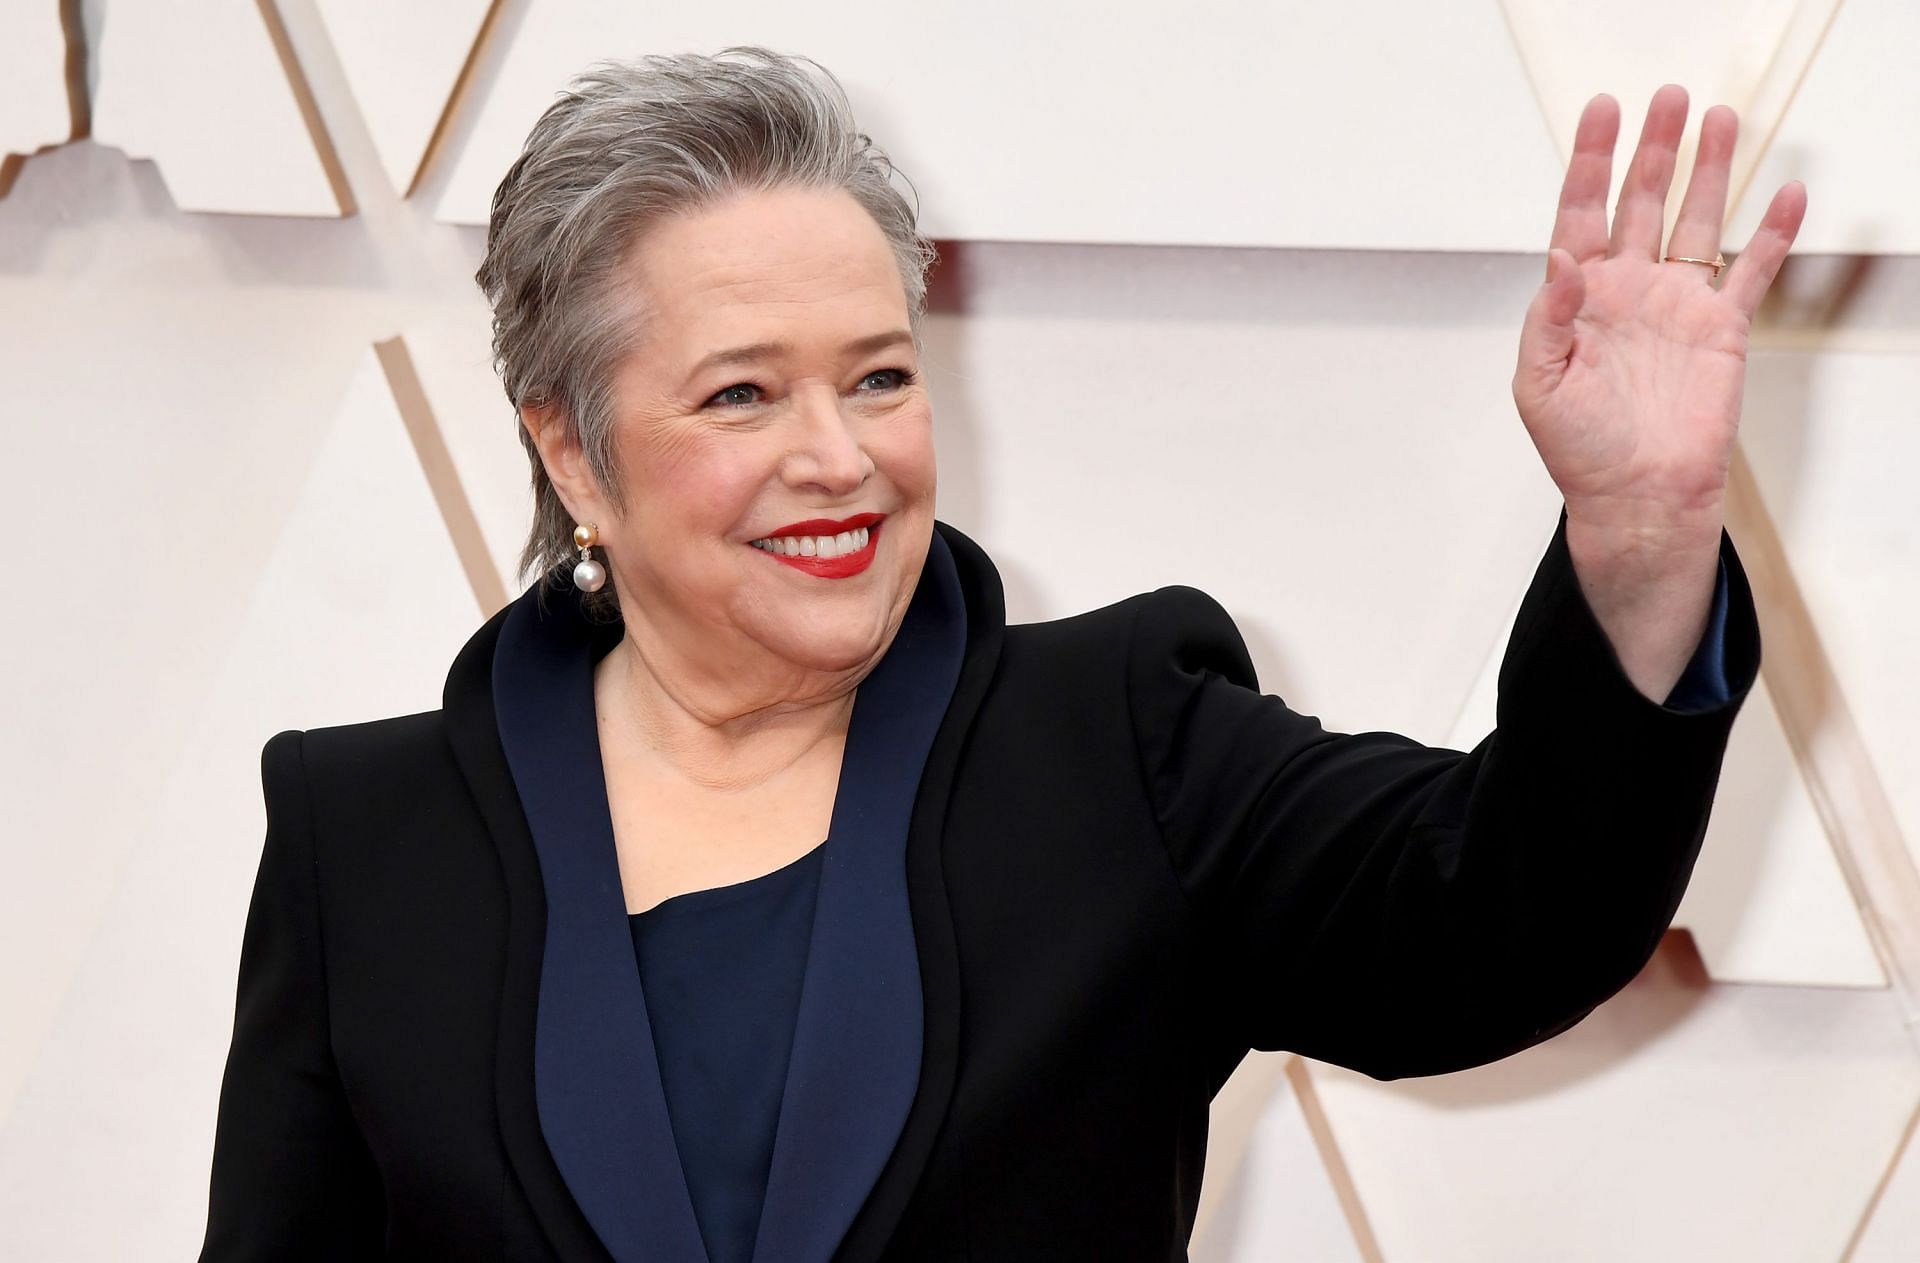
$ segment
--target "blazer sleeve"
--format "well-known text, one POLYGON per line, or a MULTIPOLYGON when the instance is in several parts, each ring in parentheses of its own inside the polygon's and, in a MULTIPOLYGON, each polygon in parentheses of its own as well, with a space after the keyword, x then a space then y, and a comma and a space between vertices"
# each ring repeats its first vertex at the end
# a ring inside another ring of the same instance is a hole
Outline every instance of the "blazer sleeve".
POLYGON ((354 1121, 331 1052, 312 815, 299 730, 279 732, 264 745, 261 763, 268 827, 242 940, 234 1030, 220 1094, 211 1172, 209 1209, 202 1261, 360 1259, 383 1255, 384 1199, 377 1169, 354 1121))
POLYGON ((1499 671, 1495 731, 1469 751, 1435 748, 1391 732, 1336 733, 1260 691, 1242 638, 1222 607, 1193 588, 1165 588, 1140 602, 1129 657, 1131 720, 1150 802, 1204 942, 1205 985, 1238 1047, 1293 1051, 1384 1079, 1449 1072, 1499 1059, 1566 1030, 1626 984, 1651 957, 1680 902, 1704 835, 1730 728, 1759 671, 1759 628, 1746 575, 1724 528, 1720 546, 1728 587, 1719 700, 1657 704, 1632 685, 1583 594, 1567 550, 1565 509, 1524 598, 1499 671))

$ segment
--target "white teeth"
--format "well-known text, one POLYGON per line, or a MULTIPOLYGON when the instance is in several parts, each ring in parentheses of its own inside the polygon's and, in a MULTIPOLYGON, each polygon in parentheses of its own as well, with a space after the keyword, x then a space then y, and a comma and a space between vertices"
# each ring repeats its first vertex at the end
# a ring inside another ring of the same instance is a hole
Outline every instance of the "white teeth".
POLYGON ((776 555, 815 557, 829 559, 858 552, 867 547, 871 536, 870 527, 861 527, 835 535, 770 537, 751 541, 752 546, 776 555))

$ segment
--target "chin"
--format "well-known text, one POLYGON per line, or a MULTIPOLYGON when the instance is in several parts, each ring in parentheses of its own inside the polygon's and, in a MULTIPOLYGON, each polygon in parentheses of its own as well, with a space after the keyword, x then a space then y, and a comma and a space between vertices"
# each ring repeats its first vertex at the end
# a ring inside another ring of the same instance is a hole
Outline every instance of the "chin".
POLYGON ((856 669, 871 662, 883 647, 887 624, 883 611, 867 617, 824 619, 810 626, 785 628, 782 635, 765 643, 786 661, 813 671, 836 672, 856 669))

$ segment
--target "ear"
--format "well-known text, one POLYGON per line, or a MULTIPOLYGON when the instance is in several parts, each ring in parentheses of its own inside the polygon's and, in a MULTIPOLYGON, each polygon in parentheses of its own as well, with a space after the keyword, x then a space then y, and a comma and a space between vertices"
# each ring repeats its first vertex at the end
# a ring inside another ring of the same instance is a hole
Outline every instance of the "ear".
POLYGON ((586 464, 577 436, 561 408, 555 403, 522 404, 519 412, 521 423, 533 440, 549 479, 569 512, 578 520, 590 520, 598 511, 599 498, 595 482, 586 464))

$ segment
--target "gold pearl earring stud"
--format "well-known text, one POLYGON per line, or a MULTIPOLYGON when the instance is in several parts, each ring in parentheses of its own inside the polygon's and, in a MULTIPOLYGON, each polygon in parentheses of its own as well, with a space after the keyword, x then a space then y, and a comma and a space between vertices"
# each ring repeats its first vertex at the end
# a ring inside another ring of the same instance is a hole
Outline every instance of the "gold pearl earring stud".
POLYGON ((576 589, 587 592, 596 592, 604 586, 606 579, 606 571, 603 565, 591 557, 590 549, 597 543, 597 526, 591 522, 576 526, 572 537, 581 554, 573 572, 573 579, 576 589))

